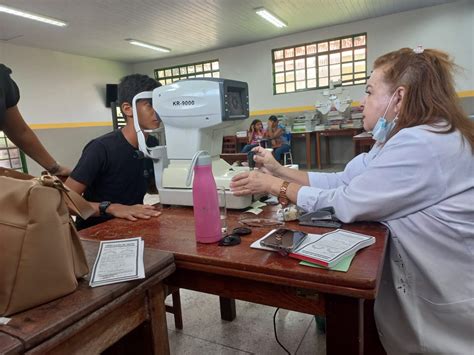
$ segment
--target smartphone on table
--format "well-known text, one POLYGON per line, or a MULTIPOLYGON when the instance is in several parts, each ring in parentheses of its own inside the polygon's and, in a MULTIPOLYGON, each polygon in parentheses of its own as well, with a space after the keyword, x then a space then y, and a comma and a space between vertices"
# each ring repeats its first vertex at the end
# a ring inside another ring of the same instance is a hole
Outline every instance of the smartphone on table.
POLYGON ((307 235, 308 234, 300 231, 298 231, 284 228, 280 228, 275 230, 265 238, 260 241, 260 245, 271 248, 287 253, 291 253, 295 249, 303 242, 307 235))

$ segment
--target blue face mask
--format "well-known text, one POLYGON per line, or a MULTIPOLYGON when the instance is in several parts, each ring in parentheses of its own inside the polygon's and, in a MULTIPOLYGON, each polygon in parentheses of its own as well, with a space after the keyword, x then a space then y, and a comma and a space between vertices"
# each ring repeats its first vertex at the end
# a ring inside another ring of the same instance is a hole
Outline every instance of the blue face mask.
POLYGON ((398 118, 398 116, 395 117, 392 121, 388 122, 385 117, 386 114, 389 108, 395 94, 394 92, 391 98, 383 115, 378 120, 375 126, 372 131, 372 133, 373 139, 380 143, 385 143, 387 137, 392 130, 395 125, 398 118))

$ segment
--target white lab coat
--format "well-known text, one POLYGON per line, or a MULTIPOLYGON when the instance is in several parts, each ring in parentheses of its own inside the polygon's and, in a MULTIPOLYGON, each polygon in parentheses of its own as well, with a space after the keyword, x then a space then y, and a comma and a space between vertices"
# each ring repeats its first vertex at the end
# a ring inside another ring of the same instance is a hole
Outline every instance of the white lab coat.
POLYGON ((382 343, 389 354, 425 353, 462 354, 474 354, 474 156, 468 141, 463 144, 459 131, 448 134, 434 133, 431 126, 419 126, 401 130, 383 146, 377 145, 368 153, 361 154, 348 163, 343 173, 309 173, 310 187, 302 187, 298 194, 297 205, 309 211, 329 206, 334 206, 338 218, 344 222, 361 221, 380 221, 390 228, 390 238, 380 288, 375 304, 375 316, 382 343))

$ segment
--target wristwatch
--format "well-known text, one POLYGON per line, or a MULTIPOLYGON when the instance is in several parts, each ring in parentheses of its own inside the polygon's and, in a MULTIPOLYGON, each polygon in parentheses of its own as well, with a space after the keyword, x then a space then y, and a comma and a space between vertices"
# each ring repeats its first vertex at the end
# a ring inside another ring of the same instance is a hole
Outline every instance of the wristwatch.
POLYGON ((60 169, 60 164, 58 162, 54 162, 54 164, 49 168, 47 170, 51 175, 55 175, 60 169))
POLYGON ((281 207, 286 207, 289 203, 290 202, 287 196, 287 189, 289 185, 289 183, 288 181, 284 181, 281 186, 280 188, 280 192, 278 198, 278 202, 283 206, 281 207))
POLYGON ((99 212, 101 216, 105 216, 108 215, 106 211, 107 209, 111 204, 111 202, 109 201, 101 201, 99 205, 99 212))

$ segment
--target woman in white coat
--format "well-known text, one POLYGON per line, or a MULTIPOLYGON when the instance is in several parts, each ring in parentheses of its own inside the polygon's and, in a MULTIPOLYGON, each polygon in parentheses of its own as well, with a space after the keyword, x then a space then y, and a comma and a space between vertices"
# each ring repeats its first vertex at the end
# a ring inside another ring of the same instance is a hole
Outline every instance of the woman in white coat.
POLYGON ((381 341, 388 354, 425 353, 467 354, 472 352, 474 348, 474 124, 460 108, 454 86, 453 73, 455 65, 446 53, 440 51, 404 48, 379 57, 374 64, 374 69, 366 87, 367 95, 362 102, 365 129, 372 132, 377 142, 371 151, 357 156, 339 173, 321 173, 297 171, 282 167, 263 148, 255 148, 255 160, 261 169, 236 176, 230 186, 235 195, 267 192, 278 196, 281 202, 291 201, 309 212, 332 205, 339 219, 347 223, 355 221, 380 221, 390 228, 390 240, 380 288, 375 304, 375 315, 381 341))

